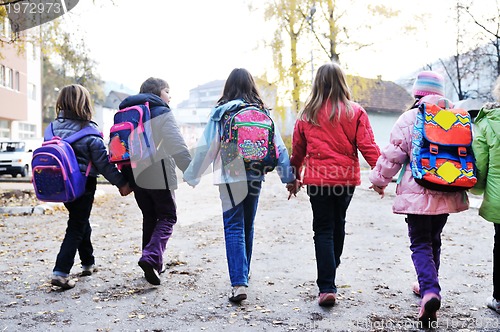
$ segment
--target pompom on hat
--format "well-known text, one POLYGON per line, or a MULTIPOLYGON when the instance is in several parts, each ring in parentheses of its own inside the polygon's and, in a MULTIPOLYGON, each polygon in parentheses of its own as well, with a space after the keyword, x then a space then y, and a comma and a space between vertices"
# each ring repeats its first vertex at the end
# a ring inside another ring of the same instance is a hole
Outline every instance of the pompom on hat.
POLYGON ((433 71, 423 71, 418 74, 413 86, 412 91, 414 97, 422 97, 428 95, 436 95, 443 96, 445 95, 444 86, 445 82, 443 76, 433 71))

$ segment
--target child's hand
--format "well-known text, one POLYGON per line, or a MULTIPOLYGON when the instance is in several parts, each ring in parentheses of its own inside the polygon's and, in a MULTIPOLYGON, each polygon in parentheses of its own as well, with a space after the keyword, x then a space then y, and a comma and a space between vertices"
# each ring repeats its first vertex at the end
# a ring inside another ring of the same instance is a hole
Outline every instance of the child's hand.
POLYGON ((296 197, 297 192, 299 192, 302 185, 300 181, 301 180, 294 180, 294 181, 287 184, 286 187, 289 192, 288 200, 290 199, 293 194, 296 197))
POLYGON ((132 191, 132 190, 128 183, 127 184, 121 187, 119 187, 119 191, 121 195, 121 196, 125 196, 129 195, 132 191))
POLYGON ((368 188, 371 189, 372 189, 378 193, 381 197, 382 198, 384 197, 385 191, 385 187, 380 187, 373 184, 368 188))

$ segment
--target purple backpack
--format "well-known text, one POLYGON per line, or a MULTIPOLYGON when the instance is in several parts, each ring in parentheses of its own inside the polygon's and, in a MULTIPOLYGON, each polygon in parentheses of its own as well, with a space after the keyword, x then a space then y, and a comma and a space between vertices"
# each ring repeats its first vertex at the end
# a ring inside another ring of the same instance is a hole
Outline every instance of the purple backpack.
POLYGON ((85 175, 81 173, 78 164, 74 151, 71 144, 84 137, 90 135, 102 137, 102 134, 96 129, 89 126, 64 139, 53 135, 52 123, 46 130, 44 136, 44 141, 41 147, 34 150, 31 164, 33 176, 32 181, 37 198, 41 201, 50 202, 71 202, 83 195, 85 191, 86 180, 91 167, 90 161, 85 175))

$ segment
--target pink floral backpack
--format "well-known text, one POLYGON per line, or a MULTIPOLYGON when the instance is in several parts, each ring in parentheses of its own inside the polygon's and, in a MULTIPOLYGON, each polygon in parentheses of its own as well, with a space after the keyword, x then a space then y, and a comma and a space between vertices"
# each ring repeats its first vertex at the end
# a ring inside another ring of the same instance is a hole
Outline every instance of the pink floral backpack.
POLYGON ((229 173, 236 172, 236 167, 232 167, 234 159, 242 158, 244 162, 246 170, 253 171, 264 174, 271 171, 276 167, 278 159, 278 151, 275 145, 274 137, 275 133, 274 124, 267 109, 262 109, 256 105, 243 103, 236 111, 225 113, 222 120, 221 149, 221 156, 222 162, 225 168, 229 173))

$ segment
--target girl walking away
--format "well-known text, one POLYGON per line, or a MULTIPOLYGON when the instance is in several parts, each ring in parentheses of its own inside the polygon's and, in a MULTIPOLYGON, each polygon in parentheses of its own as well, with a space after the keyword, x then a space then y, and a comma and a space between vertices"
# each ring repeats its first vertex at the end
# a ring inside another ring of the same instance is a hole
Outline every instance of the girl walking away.
POLYGON ((487 103, 480 111, 475 120, 475 135, 473 143, 473 150, 476 158, 477 176, 477 182, 475 186, 470 192, 484 196, 478 214, 488 221, 493 222, 494 228, 493 267, 493 294, 487 301, 487 306, 500 314, 500 215, 498 212, 500 209, 500 192, 498 188, 500 181, 500 76, 496 82, 493 94, 498 101, 494 103, 487 103))
POLYGON ((450 101, 444 99, 444 79, 440 74, 430 71, 424 71, 419 73, 414 83, 413 92, 415 99, 413 106, 399 117, 392 129, 390 136, 390 143, 384 148, 375 168, 370 172, 369 179, 373 185, 371 187, 383 197, 385 188, 403 166, 402 175, 396 189, 396 197, 393 204, 393 212, 397 214, 405 214, 413 261, 419 284, 413 287, 414 293, 421 296, 421 305, 418 318, 423 324, 428 325, 437 319, 436 313, 441 304, 440 286, 438 278, 438 274, 440 263, 441 241, 441 233, 447 221, 449 213, 455 213, 468 209, 468 199, 465 191, 447 192, 431 190, 419 185, 413 178, 409 162, 412 151, 412 138, 418 107, 423 101, 436 104, 446 102, 451 105, 450 101))
MULTIPOLYGON (((335 279, 344 245, 346 214, 356 186, 361 185, 358 149, 370 166, 374 166, 380 154, 379 148, 375 142, 371 126, 366 111, 359 105, 351 100, 350 92, 342 69, 335 63, 327 63, 318 69, 310 95, 298 117, 294 130, 291 162, 297 178, 306 185, 312 209, 315 252, 317 268, 317 285, 319 289, 319 306, 331 306, 335 304, 337 292, 335 279)), ((293 195, 297 190, 290 186, 289 190, 293 195)))
POLYGON ((141 104, 149 103, 151 114, 151 124, 146 129, 150 128, 156 151, 153 164, 144 169, 132 169, 130 165, 122 168, 134 191, 134 197, 142 213, 143 219, 142 246, 142 254, 138 264, 141 268, 147 281, 154 285, 161 285, 160 275, 164 270, 163 257, 166 246, 173 232, 173 228, 177 220, 174 190, 177 189, 176 167, 183 171, 188 167, 191 157, 182 135, 168 104, 170 100, 170 89, 168 84, 165 80, 151 77, 144 81, 140 88, 140 93, 126 98, 119 106, 120 109, 141 104))
MULTIPOLYGON (((250 103, 255 105, 267 114, 268 112, 257 89, 254 79, 246 69, 238 68, 232 71, 227 79, 221 96, 216 107, 212 110, 209 121, 199 142, 192 162, 184 174, 185 181, 192 186, 198 185, 201 175, 213 163, 214 175, 214 184, 219 187, 220 196, 222 207, 226 254, 232 291, 229 296, 229 301, 238 303, 247 298, 247 291, 253 243, 254 223, 262 183, 265 173, 256 167, 246 168, 241 157, 237 157, 228 164, 221 157, 225 150, 221 146, 221 139, 227 119, 244 105, 250 103)), ((289 162, 288 152, 276 127, 274 137, 275 146, 278 151, 277 170, 282 182, 292 186, 296 184, 289 162)))
MULTIPOLYGON (((65 236, 56 259, 51 284, 66 289, 75 287, 75 281, 69 277, 70 271, 74 263, 74 259, 77 251, 81 260, 82 270, 81 276, 90 276, 94 270, 95 259, 93 253, 93 247, 91 241, 91 227, 89 219, 94 199, 98 174, 100 173, 112 184, 118 187, 122 196, 128 195, 131 191, 126 179, 116 168, 113 164, 109 164, 106 147, 101 137, 90 135, 82 138, 73 143, 72 146, 78 161, 80 172, 86 173, 89 163, 91 163, 90 171, 87 178, 85 191, 84 195, 71 202, 64 204, 69 214, 65 236)), ((97 124, 91 120, 92 112, 91 98, 87 89, 80 85, 74 84, 61 88, 56 104, 57 118, 53 121, 48 129, 52 128, 53 136, 58 136, 64 139, 88 126, 97 128, 97 124)))

